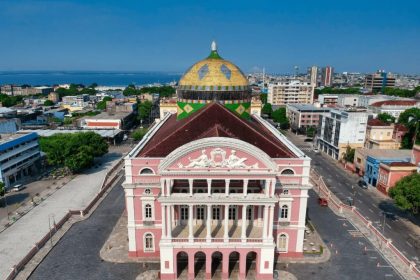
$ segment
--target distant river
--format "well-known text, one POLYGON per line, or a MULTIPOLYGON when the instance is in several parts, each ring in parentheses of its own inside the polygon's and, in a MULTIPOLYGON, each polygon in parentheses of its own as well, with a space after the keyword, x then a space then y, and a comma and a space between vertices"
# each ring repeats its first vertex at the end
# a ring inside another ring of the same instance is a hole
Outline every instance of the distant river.
POLYGON ((17 84, 15 85, 28 84, 34 86, 61 84, 67 84, 72 83, 88 85, 94 83, 106 86, 125 86, 129 84, 142 85, 157 83, 167 83, 180 80, 181 73, 160 72, 106 72, 58 71, 47 71, 43 72, 21 71, 12 72, 0 71, 0 85, 5 84, 17 84))

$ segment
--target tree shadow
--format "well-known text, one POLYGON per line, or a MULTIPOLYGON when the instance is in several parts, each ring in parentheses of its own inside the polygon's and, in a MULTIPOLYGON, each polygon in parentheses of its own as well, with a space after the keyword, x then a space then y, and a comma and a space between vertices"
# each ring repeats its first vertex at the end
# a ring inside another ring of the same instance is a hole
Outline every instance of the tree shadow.
POLYGON ((30 196, 29 195, 28 193, 12 193, 10 194, 9 194, 5 197, 1 197, 0 200, 0 207, 2 207, 2 208, 6 206, 6 201, 7 203, 7 205, 11 205, 21 203, 30 196))
POLYGON ((386 217, 391 220, 394 221, 398 219, 399 218, 406 219, 410 221, 414 224, 418 226, 420 226, 420 219, 419 215, 415 215, 407 211, 401 209, 397 206, 391 201, 381 201, 378 206, 381 211, 386 212, 386 217))

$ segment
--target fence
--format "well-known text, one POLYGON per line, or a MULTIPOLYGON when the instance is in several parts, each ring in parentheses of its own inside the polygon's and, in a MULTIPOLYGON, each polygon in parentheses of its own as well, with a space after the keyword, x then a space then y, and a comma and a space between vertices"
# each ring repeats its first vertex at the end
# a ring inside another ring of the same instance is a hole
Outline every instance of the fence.
POLYGON ((53 224, 53 226, 34 246, 25 256, 21 261, 12 267, 12 270, 6 278, 6 280, 10 280, 14 279, 17 275, 25 266, 43 247, 62 226, 74 215, 79 215, 83 216, 86 215, 104 194, 113 184, 118 178, 117 173, 108 181, 107 181, 114 171, 118 169, 123 161, 123 159, 121 159, 108 171, 106 175, 104 180, 101 185, 100 190, 86 207, 85 209, 81 210, 69 210, 67 214, 57 223, 53 224))
POLYGON ((368 220, 358 211, 356 207, 347 205, 343 203, 333 194, 331 192, 326 185, 321 176, 317 174, 314 170, 311 170, 311 178, 315 185, 314 190, 317 191, 319 196, 322 197, 326 196, 330 206, 332 202, 332 206, 341 213, 345 210, 355 214, 355 218, 356 217, 379 239, 386 244, 387 247, 406 265, 408 269, 415 273, 417 277, 420 277, 420 270, 416 267, 414 262, 410 261, 406 256, 395 247, 389 239, 388 239, 372 225, 372 222, 368 220))

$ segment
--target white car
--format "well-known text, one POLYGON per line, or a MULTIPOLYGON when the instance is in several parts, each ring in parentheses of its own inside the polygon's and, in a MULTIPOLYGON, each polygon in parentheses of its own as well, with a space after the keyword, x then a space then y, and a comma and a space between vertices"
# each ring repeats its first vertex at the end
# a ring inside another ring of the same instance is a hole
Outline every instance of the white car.
POLYGON ((20 184, 17 185, 11 188, 11 192, 18 192, 24 189, 26 187, 20 184))

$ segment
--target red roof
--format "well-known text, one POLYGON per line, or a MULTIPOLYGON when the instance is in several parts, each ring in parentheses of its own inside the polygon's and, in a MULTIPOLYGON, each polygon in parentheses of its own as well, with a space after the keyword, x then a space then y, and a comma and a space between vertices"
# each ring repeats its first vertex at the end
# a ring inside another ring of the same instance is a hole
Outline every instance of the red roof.
POLYGON ((394 127, 394 131, 408 132, 408 131, 407 127, 402 124, 395 124, 394 127))
POLYGON ((292 158, 296 157, 293 152, 288 149, 285 144, 278 139, 267 129, 260 123, 254 119, 246 120, 241 118, 217 102, 213 102, 186 118, 179 120, 176 119, 177 115, 173 114, 162 126, 139 153, 137 156, 142 157, 164 157, 177 148, 192 141, 209 137, 226 137, 239 139, 255 146, 267 153, 270 157, 277 158, 292 158))
POLYGON ((383 101, 372 103, 371 106, 377 107, 381 107, 385 105, 398 106, 413 106, 417 104, 417 101, 413 100, 385 100, 387 101, 383 101))
POLYGON ((407 166, 411 167, 415 167, 415 165, 409 162, 390 162, 392 163, 388 163, 387 165, 393 167, 403 167, 407 166))
POLYGON ((370 119, 367 124, 370 126, 391 126, 387 124, 379 119, 370 119))

